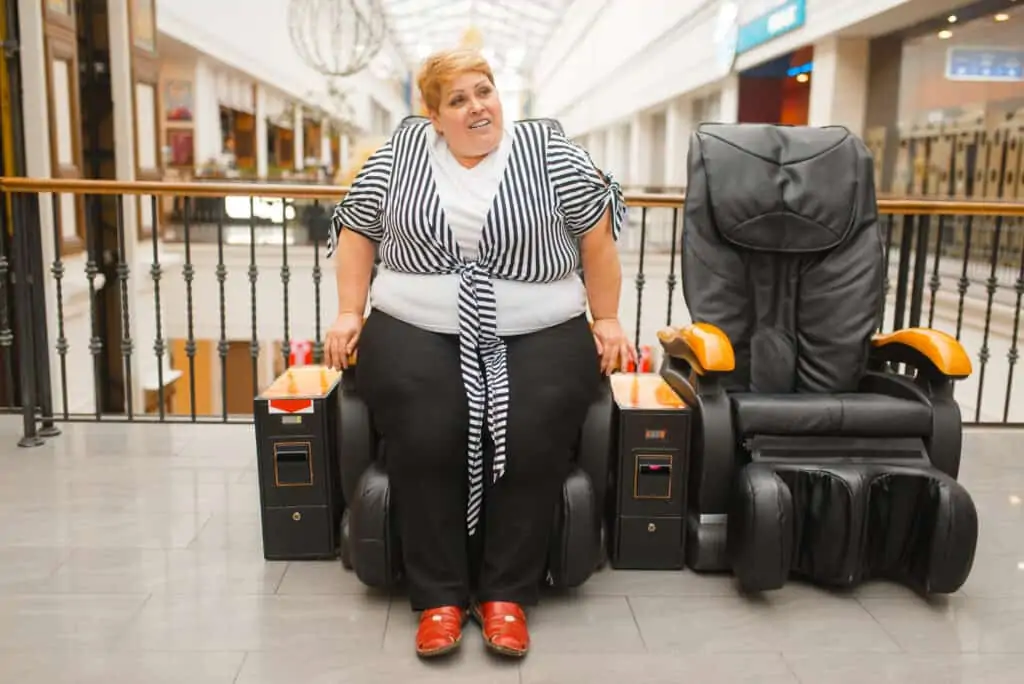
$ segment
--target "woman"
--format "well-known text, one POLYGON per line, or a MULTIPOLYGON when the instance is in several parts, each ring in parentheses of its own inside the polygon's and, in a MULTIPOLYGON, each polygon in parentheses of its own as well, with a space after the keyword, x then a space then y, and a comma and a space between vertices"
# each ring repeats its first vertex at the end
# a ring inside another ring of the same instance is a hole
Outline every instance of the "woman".
POLYGON ((602 175, 580 148, 538 121, 506 124, 491 68, 475 51, 457 50, 427 58, 417 82, 431 120, 401 129, 366 161, 345 199, 336 207, 328 254, 337 253, 339 312, 325 342, 325 363, 341 369, 359 344, 358 385, 387 447, 386 461, 412 609, 422 611, 415 645, 420 656, 440 655, 457 648, 468 610, 480 621, 487 646, 505 655, 524 656, 530 644, 523 607, 535 604, 545 568, 554 509, 570 465, 570 448, 604 374, 636 357, 617 317, 622 274, 615 244, 626 210, 619 186, 602 175), (376 245, 381 259, 371 294, 371 313, 363 319, 376 245), (480 544, 480 568, 471 570, 472 544, 480 544), (586 286, 575 272, 581 263, 586 286))

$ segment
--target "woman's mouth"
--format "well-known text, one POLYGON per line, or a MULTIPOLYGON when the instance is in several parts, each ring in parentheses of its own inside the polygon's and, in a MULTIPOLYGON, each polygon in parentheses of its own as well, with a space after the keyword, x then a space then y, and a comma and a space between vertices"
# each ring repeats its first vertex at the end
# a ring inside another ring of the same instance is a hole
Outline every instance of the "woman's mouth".
POLYGON ((480 129, 489 126, 491 122, 490 119, 484 119, 470 125, 470 129, 480 129))

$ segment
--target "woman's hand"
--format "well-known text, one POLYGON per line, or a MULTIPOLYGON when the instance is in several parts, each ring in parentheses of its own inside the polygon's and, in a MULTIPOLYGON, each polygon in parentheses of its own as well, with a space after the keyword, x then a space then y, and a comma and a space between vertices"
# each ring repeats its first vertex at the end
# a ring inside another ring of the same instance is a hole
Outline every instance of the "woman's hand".
POLYGON ((605 375, 609 375, 617 370, 625 370, 631 361, 636 363, 637 353, 632 342, 628 339, 617 318, 595 319, 592 326, 592 330, 597 347, 597 352, 601 359, 601 370, 605 375))
POLYGON ((327 367, 334 369, 343 369, 348 368, 350 355, 355 352, 363 324, 363 316, 352 313, 340 313, 327 332, 324 348, 324 362, 327 367))

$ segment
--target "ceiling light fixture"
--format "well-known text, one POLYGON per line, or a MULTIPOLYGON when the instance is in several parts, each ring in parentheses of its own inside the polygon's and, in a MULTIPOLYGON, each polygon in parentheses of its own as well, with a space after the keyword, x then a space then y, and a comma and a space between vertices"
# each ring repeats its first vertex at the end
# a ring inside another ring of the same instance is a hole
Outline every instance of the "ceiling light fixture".
POLYGON ((938 38, 944 40, 951 38, 953 35, 952 31, 947 30, 943 30, 938 33, 938 38))
POLYGON ((956 15, 951 15, 947 18, 948 22, 952 24, 957 22, 958 18, 956 15))
POLYGON ((999 13, 994 16, 995 21, 1002 22, 1006 21, 1010 18, 1008 13, 999 13))
POLYGON ((804 73, 800 73, 795 77, 797 82, 801 83, 805 83, 809 81, 809 77, 808 74, 804 73))

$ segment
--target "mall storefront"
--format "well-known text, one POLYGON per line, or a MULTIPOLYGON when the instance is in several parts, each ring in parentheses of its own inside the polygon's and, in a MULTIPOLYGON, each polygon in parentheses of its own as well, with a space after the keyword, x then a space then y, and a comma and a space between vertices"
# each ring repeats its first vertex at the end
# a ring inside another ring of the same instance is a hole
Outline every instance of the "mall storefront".
POLYGON ((871 46, 871 68, 865 138, 878 161, 878 181, 881 192, 897 195, 991 199, 1024 198, 1024 183, 1020 182, 1021 144, 1024 133, 1024 4, 1015 0, 984 0, 941 14, 906 29, 873 39, 871 46))

